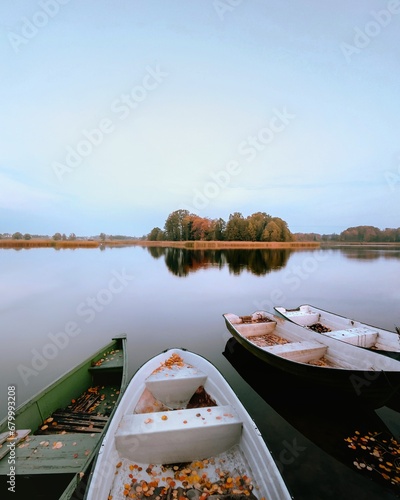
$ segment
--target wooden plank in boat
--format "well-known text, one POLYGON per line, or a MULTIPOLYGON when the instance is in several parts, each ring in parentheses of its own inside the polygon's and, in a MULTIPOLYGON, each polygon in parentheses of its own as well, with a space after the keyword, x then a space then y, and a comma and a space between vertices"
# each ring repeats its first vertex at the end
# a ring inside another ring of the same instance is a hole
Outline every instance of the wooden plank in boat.
POLYGON ((123 354, 121 350, 112 354, 108 354, 104 359, 104 361, 98 361, 96 365, 89 367, 89 371, 93 372, 102 371, 111 371, 119 369, 123 367, 123 354))
MULTIPOLYGON (((64 474, 80 472, 84 466, 90 452, 97 443, 98 438, 98 434, 89 435, 83 434, 65 434, 67 435, 55 434, 57 435, 47 436, 40 435, 27 437, 24 442, 20 443, 15 450, 15 457, 17 465, 17 474, 21 475, 52 474, 62 473, 64 474)), ((6 460, 0 461, 0 475, 6 474, 10 471, 6 460)))
POLYGON ((6 455, 8 454, 10 450, 9 446, 6 445, 9 443, 14 443, 12 444, 16 445, 19 443, 29 435, 31 431, 30 429, 20 429, 22 430, 17 430, 17 434, 16 439, 11 440, 13 441, 7 441, 10 436, 10 432, 5 432, 1 434, 0 435, 0 460, 6 455))

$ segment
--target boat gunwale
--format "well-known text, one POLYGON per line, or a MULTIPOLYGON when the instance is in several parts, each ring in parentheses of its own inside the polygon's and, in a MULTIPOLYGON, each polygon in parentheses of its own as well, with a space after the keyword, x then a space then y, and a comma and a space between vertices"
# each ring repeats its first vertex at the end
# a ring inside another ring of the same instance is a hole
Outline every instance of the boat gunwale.
MULTIPOLYGON (((121 343, 121 349, 123 352, 123 356, 122 369, 125 386, 127 381, 126 366, 127 357, 126 348, 126 335, 120 335, 122 336, 113 337, 111 342, 110 342, 82 361, 69 370, 60 375, 56 380, 50 383, 27 400, 15 408, 15 417, 23 413, 27 409, 39 401, 43 397, 57 388, 59 384, 65 382, 81 369, 87 366, 90 368, 91 364, 99 358, 101 358, 104 352, 121 343)), ((0 422, 0 433, 3 432, 2 428, 8 429, 7 425, 8 423, 8 418, 6 415, 0 422)))
POLYGON ((246 449, 258 443, 260 447, 257 452, 266 457, 262 467, 255 463, 258 479, 263 478, 262 472, 268 472, 268 476, 273 483, 270 492, 271 498, 284 498, 288 500, 292 497, 270 451, 255 422, 238 397, 230 384, 219 369, 205 357, 201 355, 183 348, 172 347, 163 351, 144 362, 135 372, 127 388, 126 396, 129 390, 129 400, 124 401, 120 404, 114 417, 113 421, 104 437, 91 472, 88 487, 85 494, 85 500, 96 498, 102 493, 112 487, 112 476, 108 480, 104 478, 100 480, 105 482, 99 486, 98 482, 102 475, 102 467, 108 469, 110 462, 120 456, 116 447, 114 434, 118 428, 124 415, 134 410, 145 386, 145 379, 175 352, 182 353, 185 363, 192 364, 201 370, 208 372, 208 377, 204 387, 218 405, 232 404, 243 422, 243 433, 246 437, 243 443, 246 449), (132 382, 137 376, 137 383, 131 387, 132 382), (276 497, 278 490, 282 496, 276 497), (228 388, 228 394, 224 391, 228 388), (200 363, 196 364, 199 359, 200 363))
MULTIPOLYGON (((398 370, 355 368, 339 368, 313 365, 289 359, 267 351, 256 345, 238 331, 235 325, 226 316, 234 313, 225 313, 223 315, 228 329, 234 338, 250 352, 264 362, 293 376, 300 376, 312 383, 337 391, 337 390, 360 397, 376 407, 383 406, 400 388, 400 361, 373 351, 365 350, 366 355, 389 365, 396 366, 398 370)), ((358 347, 328 337, 322 336, 328 347, 336 347, 342 345, 342 349, 353 351, 354 355, 360 352, 358 347)), ((305 329, 300 325, 262 310, 271 319, 277 319, 277 325, 284 322, 300 330, 310 333, 312 338, 320 334, 305 329)))
MULTIPOLYGON (((274 306, 274 309, 279 317, 281 317, 289 321, 306 329, 310 330, 309 326, 298 323, 289 316, 284 313, 287 312, 300 312, 301 307, 309 307, 315 310, 318 314, 323 313, 330 316, 339 318, 341 320, 346 320, 357 325, 357 327, 365 327, 375 331, 378 335, 378 340, 380 335, 388 336, 398 341, 398 349, 390 349, 374 348, 352 344, 344 339, 336 338, 334 339, 350 345, 354 345, 358 348, 384 355, 396 359, 400 359, 400 336, 397 332, 385 329, 380 327, 338 314, 316 306, 306 303, 308 304, 301 304, 295 308, 288 309, 282 306, 274 306), (286 312, 283 312, 279 309, 282 309, 286 312)), ((329 335, 326 335, 328 337, 335 338, 329 335)), ((332 329, 332 331, 336 331, 336 329, 332 329)))

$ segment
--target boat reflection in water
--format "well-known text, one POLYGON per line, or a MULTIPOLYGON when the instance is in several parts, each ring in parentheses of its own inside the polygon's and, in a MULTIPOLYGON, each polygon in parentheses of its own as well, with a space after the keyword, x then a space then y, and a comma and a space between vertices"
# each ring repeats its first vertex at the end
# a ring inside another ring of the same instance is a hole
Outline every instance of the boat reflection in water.
POLYGON ((300 433, 333 458, 367 478, 383 486, 386 491, 390 491, 400 496, 400 444, 384 422, 373 409, 362 406, 356 397, 343 399, 340 394, 324 391, 318 385, 313 386, 268 365, 252 355, 232 337, 227 342, 223 354, 245 381, 284 419, 300 433))

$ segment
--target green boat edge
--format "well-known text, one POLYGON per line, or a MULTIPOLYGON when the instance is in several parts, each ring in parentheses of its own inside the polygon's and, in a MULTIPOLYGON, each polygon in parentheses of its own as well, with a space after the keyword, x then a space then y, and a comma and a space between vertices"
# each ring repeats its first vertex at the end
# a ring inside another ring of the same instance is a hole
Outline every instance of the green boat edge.
MULTIPOLYGON (((102 347, 88 358, 65 373, 21 405, 16 408, 13 422, 16 429, 31 429, 34 433, 49 415, 58 408, 66 407, 71 400, 91 386, 94 372, 109 374, 121 371, 120 392, 106 424, 99 435, 96 444, 90 451, 82 471, 87 478, 94 459, 101 444, 104 435, 128 383, 128 359, 126 346, 127 337, 124 333, 112 338, 111 342, 102 347), (101 360, 105 353, 115 349, 121 349, 123 354, 122 364, 115 366, 93 366, 96 362, 101 360)), ((70 500, 75 491, 79 487, 82 478, 80 474, 75 474, 62 493, 58 500, 70 500)), ((8 415, 0 423, 0 434, 8 431, 8 415)), ((7 459, 7 455, 1 459, 7 459)), ((43 472, 44 477, 47 472, 43 472)))

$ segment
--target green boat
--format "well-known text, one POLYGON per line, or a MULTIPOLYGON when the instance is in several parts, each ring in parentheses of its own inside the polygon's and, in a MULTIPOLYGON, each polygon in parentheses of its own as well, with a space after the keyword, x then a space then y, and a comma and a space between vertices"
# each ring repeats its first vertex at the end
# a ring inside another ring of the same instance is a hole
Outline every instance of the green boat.
POLYGON ((9 388, 9 413, 0 423, 0 473, 2 484, 1 491, 9 493, 9 498, 17 498, 65 500, 82 498, 92 463, 97 453, 106 429, 127 385, 127 364, 126 335, 115 338, 90 357, 59 378, 22 405, 13 411, 13 401, 12 388, 9 388))

